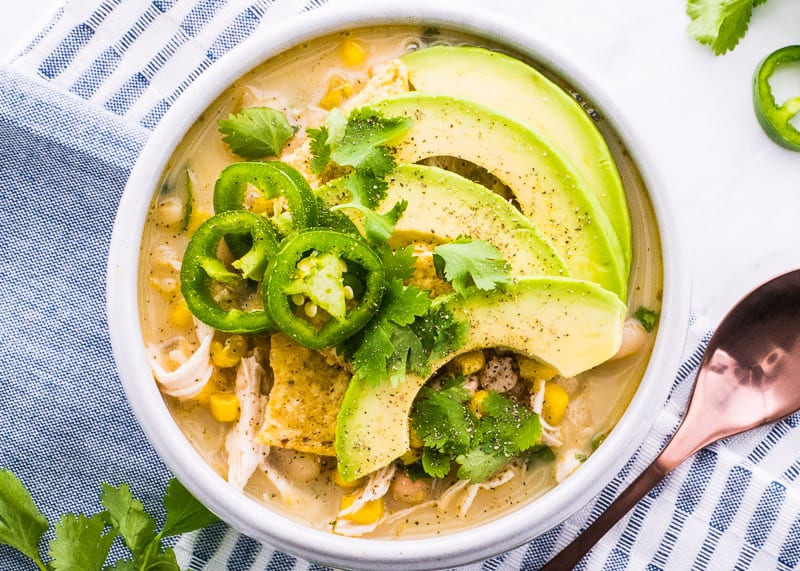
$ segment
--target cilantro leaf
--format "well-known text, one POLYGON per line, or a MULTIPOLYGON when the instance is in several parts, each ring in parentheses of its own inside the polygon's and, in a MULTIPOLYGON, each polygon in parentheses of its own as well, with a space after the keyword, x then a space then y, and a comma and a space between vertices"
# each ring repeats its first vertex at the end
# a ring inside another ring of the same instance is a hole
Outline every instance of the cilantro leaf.
POLYGON ((458 478, 468 480, 472 483, 478 483, 483 481, 503 467, 511 460, 510 456, 493 453, 488 452, 480 448, 476 448, 465 454, 460 455, 455 459, 460 465, 458 472, 458 478))
POLYGON ((470 280, 480 290, 492 290, 511 281, 507 266, 500 253, 495 247, 482 240, 472 240, 468 238, 459 238, 452 242, 435 247, 433 251, 435 267, 447 280, 451 282, 455 290, 464 298, 467 294, 467 290, 470 280))
POLYGON ((318 129, 310 128, 305 130, 311 141, 310 148, 312 153, 311 166, 313 174, 320 174, 325 168, 330 161, 331 155, 331 146, 327 143, 328 135, 328 128, 323 126, 318 129))
POLYGON ((392 324, 391 331, 392 354, 387 357, 387 370, 389 382, 395 386, 404 381, 407 370, 419 373, 426 370, 427 356, 418 337, 408 327, 402 327, 392 324))
POLYGON ((451 465, 450 455, 438 451, 432 448, 425 448, 423 452, 421 463, 425 473, 432 477, 439 478, 443 478, 447 476, 450 471, 451 465))
POLYGON ((442 453, 459 464, 458 477, 476 483, 484 480, 522 453, 538 450, 541 440, 541 425, 538 415, 529 409, 492 390, 481 402, 481 417, 477 417, 465 403, 471 397, 463 384, 463 377, 457 376, 444 381, 439 392, 426 387, 421 390, 412 407, 411 425, 424 443, 423 456, 423 467, 429 475, 436 477, 442 472, 442 453), (426 465, 425 458, 428 450, 432 451, 426 465))
POLYGON ((754 6, 761 4, 765 0, 709 0, 688 0, 686 11, 691 19, 688 29, 689 34, 702 44, 709 45, 717 56, 734 48, 747 31, 752 12, 754 6))
POLYGON ((429 361, 437 360, 452 351, 466 344, 469 328, 467 322, 455 319, 445 306, 440 305, 416 320, 411 326, 422 342, 429 355, 429 361))
POLYGON ((231 114, 227 119, 221 119, 218 123, 218 129, 223 135, 223 139, 235 154, 247 159, 254 159, 278 155, 288 140, 294 135, 295 131, 281 111, 266 107, 254 107, 244 109, 235 114, 231 114))
POLYGON ((218 518, 188 492, 178 480, 173 478, 167 485, 166 494, 163 501, 167 514, 165 523, 160 535, 164 537, 190 532, 210 525, 218 521, 218 518))
POLYGON ((348 174, 344 179, 344 187, 349 191, 353 201, 372 209, 377 208, 384 197, 385 199, 388 184, 383 177, 379 177, 359 170, 355 170, 348 174))
POLYGON ((382 176, 394 169, 394 162, 392 158, 390 169, 386 170, 386 157, 390 156, 380 147, 401 136, 410 129, 413 123, 410 118, 400 117, 385 118, 381 112, 368 107, 362 107, 351 112, 340 139, 334 142, 331 159, 341 166, 348 166, 364 169, 376 176, 382 176))
POLYGON ((417 318, 425 315, 431 306, 432 301, 424 290, 413 286, 405 286, 398 278, 388 283, 384 295, 380 312, 381 318, 398 325, 404 326, 412 324, 417 318))
POLYGON ((411 278, 416 269, 416 259, 413 246, 409 246, 395 250, 385 244, 380 251, 381 256, 384 266, 387 282, 397 279, 404 280, 411 278))
POLYGON ((353 379, 375 385, 388 377, 388 358, 393 353, 394 347, 391 340, 393 329, 389 322, 380 319, 372 321, 365 327, 363 339, 358 347, 353 353, 352 362, 354 374, 353 379))
POLYGON ((658 321, 658 314, 657 312, 646 308, 641 305, 635 312, 634 316, 648 333, 653 331, 658 321))
POLYGON ((117 488, 105 483, 102 484, 101 503, 106 509, 110 523, 115 527, 134 556, 135 560, 142 556, 149 546, 156 538, 155 528, 156 522, 144 510, 142 503, 138 500, 133 498, 130 488, 126 483, 117 488))
POLYGON ((357 210, 363 214, 365 219, 365 235, 368 241, 372 244, 380 244, 388 241, 396 224, 400 217, 407 207, 408 204, 406 200, 400 200, 386 214, 379 214, 359 201, 355 199, 350 202, 333 207, 332 210, 351 209, 357 210))
POLYGON ((31 495, 18 478, 12 472, 0 468, 0 543, 12 547, 41 565, 38 547, 41 538, 49 526, 46 518, 38 509, 34 503, 31 495))
POLYGON ((106 522, 102 514, 97 514, 91 517, 69 513, 62 516, 55 526, 55 537, 49 544, 50 566, 56 571, 69 571, 79 569, 83 571, 102 571, 111 545, 117 534, 113 530, 105 534, 106 522))
POLYGON ((454 455, 463 453, 469 450, 472 444, 472 439, 477 427, 477 420, 467 408, 459 401, 447 395, 424 386, 414 403, 412 411, 412 426, 427 448, 431 448, 443 453, 454 455))

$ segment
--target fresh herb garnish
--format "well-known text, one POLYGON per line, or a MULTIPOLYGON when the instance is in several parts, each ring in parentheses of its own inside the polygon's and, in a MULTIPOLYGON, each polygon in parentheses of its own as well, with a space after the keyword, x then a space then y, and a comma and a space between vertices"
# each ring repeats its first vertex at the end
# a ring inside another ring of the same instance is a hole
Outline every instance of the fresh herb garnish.
POLYGON ((379 214, 360 200, 358 194, 353 193, 353 201, 335 206, 330 210, 353 209, 357 210, 363 214, 365 219, 364 228, 365 237, 372 244, 380 244, 388 241, 400 217, 408 205, 407 200, 399 200, 386 214, 379 214))
POLYGON ((218 124, 218 129, 223 135, 223 139, 235 154, 249 160, 279 155, 286 142, 294 135, 296 128, 292 127, 282 112, 268 107, 254 107, 244 109, 235 114, 231 114, 227 119, 221 119, 218 124))
POLYGON ((640 306, 635 312, 634 316, 648 333, 652 332, 658 321, 658 313, 642 306, 640 306))
POLYGON ((762 4, 767 0, 688 0, 686 11, 691 19, 688 29, 689 34, 702 44, 709 45, 716 55, 724 54, 735 47, 747 31, 754 7, 762 4))
POLYGON ((502 257, 501 253, 493 246, 482 240, 473 240, 467 237, 460 237, 449 243, 437 246, 433 250, 434 264, 439 274, 452 283, 453 287, 462 297, 466 297, 468 285, 472 284, 480 290, 492 290, 500 286, 510 283, 511 279, 508 270, 508 265, 502 257))
POLYGON ((157 570, 161 571, 180 570, 172 548, 164 548, 162 542, 164 538, 202 528, 219 520, 201 504, 175 478, 169 482, 163 502, 168 516, 160 532, 156 532, 156 521, 144 511, 142 503, 134 497, 126 483, 117 488, 107 484, 102 485, 101 502, 106 511, 89 516, 70 513, 63 515, 56 524, 54 537, 49 544, 49 562, 44 562, 39 553, 39 544, 49 525, 47 520, 35 505, 29 492, 15 475, 7 470, 0 470, 0 543, 12 547, 28 557, 43 571, 57 571, 77 569, 84 571, 100 571, 104 569, 131 571, 157 570), (121 538, 130 551, 131 558, 117 561, 110 568, 106 563, 111 544, 117 536, 121 538))
POLYGON ((422 464, 426 472, 433 477, 442 477, 448 473, 453 460, 459 465, 458 477, 476 483, 483 481, 520 454, 538 449, 541 439, 541 426, 538 415, 521 405, 492 390, 480 403, 481 414, 477 417, 465 403, 469 398, 469 392, 458 386, 462 380, 445 384, 440 392, 424 387, 415 401, 411 418, 412 426, 424 443, 422 464))
POLYGON ((311 163, 312 170, 319 175, 331 161, 342 167, 350 167, 354 169, 347 175, 346 186, 361 205, 374 209, 385 196, 387 185, 384 177, 394 170, 396 163, 386 144, 402 135, 410 129, 413 123, 410 119, 402 117, 385 118, 382 113, 368 107, 363 107, 353 111, 346 119, 335 108, 329 115, 327 124, 317 129, 306 129, 311 141, 311 150, 314 156, 311 163))

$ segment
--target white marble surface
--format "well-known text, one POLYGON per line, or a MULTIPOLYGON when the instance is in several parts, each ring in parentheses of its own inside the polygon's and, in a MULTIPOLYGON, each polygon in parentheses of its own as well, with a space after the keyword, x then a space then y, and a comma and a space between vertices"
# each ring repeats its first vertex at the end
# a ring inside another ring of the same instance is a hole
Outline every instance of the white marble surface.
MULTIPOLYGON (((765 137, 753 116, 750 83, 754 68, 763 56, 782 45, 800 43, 800 2, 772 0, 756 10, 747 36, 734 52, 718 58, 686 34, 685 1, 643 2, 636 0, 461 0, 466 3, 488 7, 494 11, 545 30, 555 42, 587 62, 605 82, 606 90, 628 111, 657 165, 680 221, 693 288, 693 307, 713 320, 719 319, 740 296, 769 276, 800 266, 800 155, 778 147, 765 137)), ((8 56, 45 24, 58 3, 51 0, 27 0, 23 2, 4 2, 0 28, 0 54, 8 56)), ((800 68, 783 78, 791 94, 800 94, 800 68)))

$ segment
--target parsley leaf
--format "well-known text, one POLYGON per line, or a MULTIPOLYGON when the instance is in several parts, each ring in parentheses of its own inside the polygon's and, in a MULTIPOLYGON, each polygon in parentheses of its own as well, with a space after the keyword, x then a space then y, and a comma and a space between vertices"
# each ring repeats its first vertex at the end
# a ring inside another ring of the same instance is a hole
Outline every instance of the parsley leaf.
POLYGON ((96 514, 91 517, 69 513, 62 516, 60 520, 55 526, 55 536, 49 546, 50 564, 54 571, 69 571, 77 569, 84 571, 101 571, 104 567, 111 545, 117 534, 113 530, 105 534, 106 522, 102 514, 96 514))
POLYGON ((235 114, 231 114, 227 119, 221 119, 218 123, 218 129, 223 135, 223 139, 229 146, 234 153, 246 159, 254 159, 278 155, 286 143, 294 134, 296 129, 290 125, 283 112, 267 107, 254 107, 244 109, 235 114))
POLYGON ((17 550, 42 566, 38 550, 39 541, 49 526, 46 518, 36 507, 30 494, 19 479, 8 470, 0 469, 0 544, 7 545, 17 550))
POLYGON ((648 333, 652 332, 658 321, 658 313, 642 306, 640 306, 635 312, 634 316, 648 333))
POLYGON ((689 34, 702 44, 709 45, 715 54, 719 55, 733 49, 746 32, 752 15, 753 7, 761 4, 766 0, 688 0, 686 11, 691 19, 688 29, 689 34))
POLYGON ((469 238, 460 237, 452 242, 435 247, 433 251, 435 267, 439 273, 452 283, 453 287, 462 297, 466 296, 470 281, 480 290, 491 290, 511 282, 507 264, 498 250, 493 246, 482 240, 473 240, 469 238))
POLYGON ((167 512, 166 520, 160 535, 164 537, 190 532, 210 525, 217 522, 218 518, 188 492, 184 486, 176 479, 172 479, 168 484, 163 502, 167 512))

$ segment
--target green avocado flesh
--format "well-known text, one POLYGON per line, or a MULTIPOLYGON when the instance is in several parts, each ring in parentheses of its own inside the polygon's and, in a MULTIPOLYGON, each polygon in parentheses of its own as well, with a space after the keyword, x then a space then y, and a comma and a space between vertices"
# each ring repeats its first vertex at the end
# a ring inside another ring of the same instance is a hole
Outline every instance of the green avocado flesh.
POLYGON ((622 301, 626 299, 628 274, 627 263, 612 226, 595 196, 582 187, 579 179, 557 151, 538 134, 511 117, 469 100, 414 92, 378 101, 370 105, 388 116, 406 116, 414 119, 414 127, 393 143, 398 163, 413 163, 433 156, 451 156, 472 162, 488 170, 510 188, 521 210, 533 223, 541 234, 548 238, 565 263, 571 276, 596 283, 617 294, 622 301))
MULTIPOLYGON (((545 275, 568 276, 564 263, 548 242, 525 216, 498 195, 484 187, 454 173, 440 168, 409 164, 397 167, 387 179, 388 185, 386 197, 376 211, 386 213, 400 200, 407 200, 408 206, 393 230, 392 241, 402 244, 417 241, 436 244, 451 241, 461 236, 468 236, 476 240, 483 240, 497 248, 508 263, 511 275, 545 275)), ((335 180, 318 191, 327 202, 338 203, 349 200, 349 192, 335 180)), ((359 216, 356 212, 353 217, 356 222, 359 216)))
POLYGON ((408 70, 409 81, 415 90, 470 99, 513 116, 539 133, 564 155, 598 200, 613 227, 627 264, 631 259, 631 225, 621 179, 606 142, 591 118, 574 98, 540 73, 521 61, 497 52, 475 47, 436 46, 406 54, 401 58, 408 70))
MULTIPOLYGON (((612 293, 592 283, 561 277, 529 277, 520 279, 506 289, 490 291, 473 291, 467 299, 453 294, 438 299, 435 304, 445 304, 455 318, 468 322, 469 332, 466 344, 432 365, 434 371, 459 354, 480 348, 503 348, 537 359, 555 368, 565 377, 573 376, 596 366, 612 357, 619 348, 626 314, 626 306, 612 293)), ((415 396, 428 379, 407 373, 405 381, 393 386, 388 381, 375 386, 354 381, 349 384, 338 418, 336 432, 336 451, 341 475, 346 480, 356 479, 390 463, 409 449, 409 416, 415 396)))

